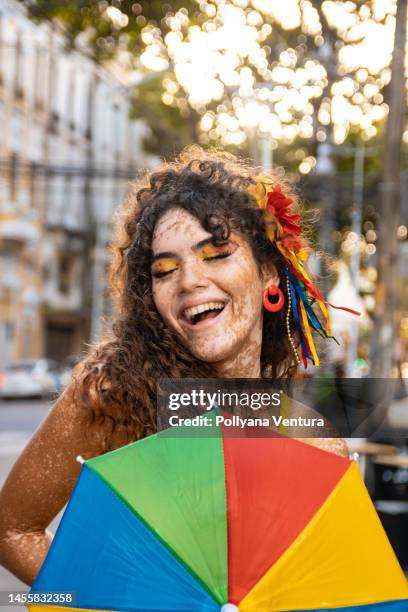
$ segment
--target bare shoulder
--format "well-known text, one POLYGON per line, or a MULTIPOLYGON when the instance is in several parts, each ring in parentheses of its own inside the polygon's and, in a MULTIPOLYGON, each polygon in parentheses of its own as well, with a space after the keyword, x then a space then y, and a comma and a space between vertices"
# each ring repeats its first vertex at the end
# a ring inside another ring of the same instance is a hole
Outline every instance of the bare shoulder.
POLYGON ((299 440, 303 442, 324 450, 349 459, 349 451, 346 442, 344 438, 300 438, 299 440))
MULTIPOLYGON (((345 439, 340 436, 335 428, 327 419, 323 419, 324 425, 318 430, 319 436, 313 437, 306 436, 307 432, 305 431, 305 436, 298 437, 299 440, 326 451, 331 452, 340 456, 348 458, 349 456, 349 451, 345 439)), ((291 416, 302 416, 309 419, 317 419, 323 417, 318 412, 306 405, 296 400, 291 400, 291 405, 290 412, 291 416)), ((312 433, 318 433, 315 429, 312 433)))

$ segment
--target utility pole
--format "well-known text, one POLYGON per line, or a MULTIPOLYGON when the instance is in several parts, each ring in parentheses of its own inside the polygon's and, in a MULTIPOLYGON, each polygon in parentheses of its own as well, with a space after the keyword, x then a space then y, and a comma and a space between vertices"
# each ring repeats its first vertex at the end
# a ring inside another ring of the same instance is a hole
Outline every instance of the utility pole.
MULTIPOLYGON (((317 148, 316 173, 319 179, 319 186, 318 191, 320 214, 318 234, 319 232, 319 246, 325 254, 334 255, 335 244, 333 238, 333 233, 336 228, 337 190, 335 153, 336 149, 331 137, 332 127, 330 126, 328 132, 328 142, 320 143, 317 148)), ((324 295, 328 295, 330 288, 330 282, 329 271, 326 267, 324 259, 321 264, 322 275, 320 285, 324 295)))
POLYGON ((391 65, 392 75, 390 85, 389 113, 386 126, 382 181, 378 214, 377 271, 377 280, 375 296, 376 302, 371 350, 371 376, 381 378, 391 377, 393 351, 396 332, 395 310, 397 305, 398 279, 398 249, 397 230, 400 216, 402 139, 406 101, 404 63, 406 40, 407 0, 398 0, 397 5, 396 24, 393 54, 391 65))
MULTIPOLYGON (((363 210, 364 190, 364 172, 365 150, 364 141, 359 141, 354 151, 353 195, 352 231, 356 236, 356 240, 354 244, 351 259, 351 284, 355 288, 357 295, 359 291, 360 255, 360 239, 363 210)), ((353 368, 358 352, 359 328, 359 322, 355 316, 350 322, 350 334, 348 347, 347 364, 347 375, 351 377, 353 373, 353 368)))
MULTIPOLYGON (((336 228, 337 204, 337 175, 335 158, 336 146, 334 139, 332 120, 331 120, 326 132, 327 140, 317 146, 317 164, 316 171, 322 174, 319 193, 321 215, 320 219, 319 244, 324 253, 335 255, 335 244, 333 240, 333 233, 336 228)), ((326 67, 327 77, 327 83, 323 92, 322 99, 331 100, 331 88, 337 77, 337 68, 336 35, 335 30, 329 26, 321 2, 313 2, 314 6, 318 12, 324 41, 318 51, 318 60, 326 67)), ((324 273, 322 277, 321 288, 326 295, 329 291, 330 287, 329 271, 322 261, 324 273)))
POLYGON ((86 135, 87 139, 86 160, 86 167, 88 171, 85 177, 83 188, 84 220, 83 249, 82 288, 82 303, 83 317, 82 334, 86 341, 94 340, 93 333, 93 317, 94 305, 96 297, 90 272, 87 262, 92 262, 92 272, 95 276, 96 262, 96 257, 98 229, 98 211, 93 210, 93 188, 94 180, 90 171, 94 164, 94 136, 93 115, 95 111, 95 93, 98 86, 98 77, 94 75, 90 78, 87 98, 86 121, 86 135))

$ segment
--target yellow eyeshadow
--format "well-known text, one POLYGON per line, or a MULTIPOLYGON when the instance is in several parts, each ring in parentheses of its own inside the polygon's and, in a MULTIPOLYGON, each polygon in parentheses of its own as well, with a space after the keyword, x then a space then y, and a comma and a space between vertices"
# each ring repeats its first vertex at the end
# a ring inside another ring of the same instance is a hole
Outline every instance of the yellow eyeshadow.
POLYGON ((219 246, 213 245, 211 242, 198 251, 198 255, 204 259, 218 256, 224 254, 232 254, 239 246, 234 242, 231 241, 226 244, 219 246))
POLYGON ((151 274, 158 274, 167 273, 174 270, 178 268, 178 262, 174 259, 162 259, 164 260, 159 260, 153 263, 151 269, 151 274))

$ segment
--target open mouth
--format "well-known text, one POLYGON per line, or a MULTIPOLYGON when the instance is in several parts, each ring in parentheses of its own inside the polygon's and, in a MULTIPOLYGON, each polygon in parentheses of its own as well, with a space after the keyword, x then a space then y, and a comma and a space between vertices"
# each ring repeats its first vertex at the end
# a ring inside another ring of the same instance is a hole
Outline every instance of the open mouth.
POLYGON ((213 319, 217 318, 224 309, 225 307, 225 302, 210 302, 193 307, 185 309, 182 313, 183 319, 191 325, 195 326, 202 322, 213 319))

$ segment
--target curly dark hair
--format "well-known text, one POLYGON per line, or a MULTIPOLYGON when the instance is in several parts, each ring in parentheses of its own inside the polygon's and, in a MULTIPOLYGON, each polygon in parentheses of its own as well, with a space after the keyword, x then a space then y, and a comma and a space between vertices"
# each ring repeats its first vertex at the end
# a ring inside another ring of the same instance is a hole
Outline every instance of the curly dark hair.
MULTIPOLYGON (((116 232, 111 249, 113 254, 110 273, 110 288, 116 308, 114 319, 107 336, 95 345, 80 367, 75 378, 78 399, 85 408, 91 422, 110 421, 112 433, 117 427, 126 432, 129 442, 156 432, 156 386, 159 378, 209 378, 217 376, 213 365, 195 358, 172 330, 168 328, 157 311, 152 295, 151 262, 151 246, 154 229, 159 218, 171 208, 179 207, 194 215, 212 236, 215 244, 226 243, 232 229, 238 231, 248 240, 259 267, 273 263, 280 277, 284 278, 282 257, 274 243, 267 239, 262 211, 249 193, 250 187, 256 184, 256 170, 229 153, 207 152, 194 144, 185 149, 177 159, 146 175, 132 186, 125 202, 116 215, 116 232)), ((292 377, 297 367, 286 333, 286 320, 288 299, 285 283, 280 284, 286 299, 286 307, 277 313, 264 312, 261 357, 261 377, 266 378, 292 377)), ((300 208, 293 188, 283 176, 279 176, 279 182, 294 201, 294 208, 300 208)), ((289 323, 295 339, 294 321, 290 312, 289 323)))

